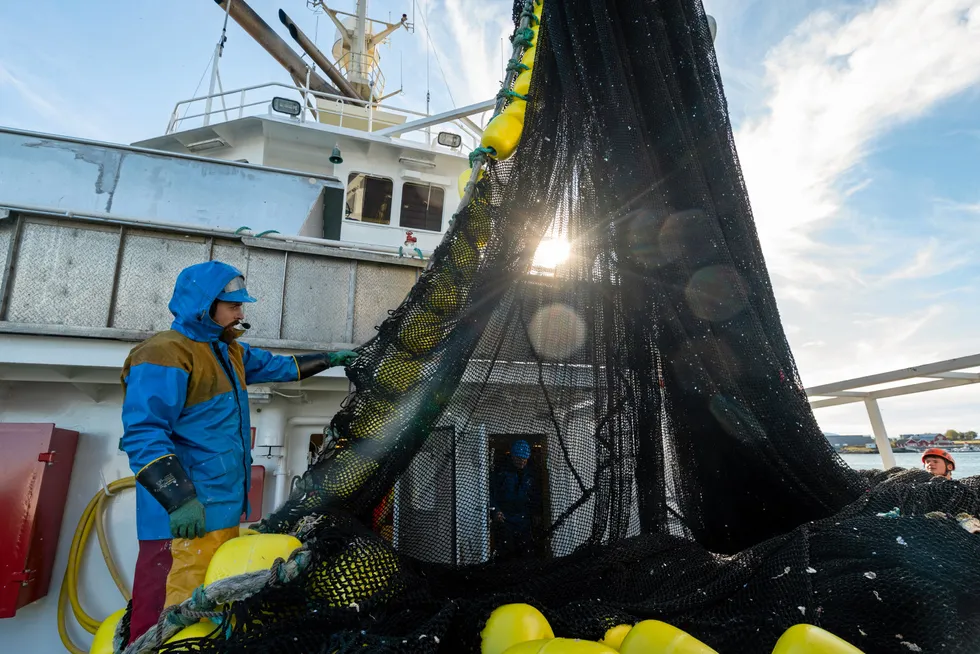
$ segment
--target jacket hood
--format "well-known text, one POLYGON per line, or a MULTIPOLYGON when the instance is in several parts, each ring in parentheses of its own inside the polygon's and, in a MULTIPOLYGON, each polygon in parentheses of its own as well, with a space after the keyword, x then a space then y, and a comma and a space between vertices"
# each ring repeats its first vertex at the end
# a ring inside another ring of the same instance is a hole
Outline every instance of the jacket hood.
POLYGON ((168 306, 175 319, 171 328, 196 341, 205 342, 218 340, 223 331, 222 327, 211 319, 209 312, 212 304, 228 282, 243 274, 233 266, 217 261, 210 261, 190 266, 181 271, 176 281, 173 294, 168 306))

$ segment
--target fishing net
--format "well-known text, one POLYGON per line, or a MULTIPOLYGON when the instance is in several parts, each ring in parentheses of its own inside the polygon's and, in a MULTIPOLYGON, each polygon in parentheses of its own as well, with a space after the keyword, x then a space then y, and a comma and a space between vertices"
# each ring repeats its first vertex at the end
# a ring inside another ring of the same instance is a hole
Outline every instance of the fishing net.
POLYGON ((231 639, 197 643, 201 650, 301 652, 476 652, 489 611, 506 602, 527 602, 543 610, 559 635, 595 639, 616 624, 655 617, 686 630, 722 652, 768 652, 784 629, 801 621, 820 625, 869 652, 961 651, 980 637, 980 539, 958 526, 955 514, 980 512, 976 485, 897 471, 874 476, 855 473, 836 455, 814 421, 782 328, 738 163, 707 20, 698 0, 565 0, 545 3, 519 151, 506 161, 492 161, 408 297, 381 326, 348 373, 356 389, 331 425, 331 443, 262 529, 301 534, 314 558, 302 578, 230 607, 231 639), (533 498, 518 548, 508 548, 494 510, 496 485, 516 439, 529 442, 532 453, 523 473, 533 498))

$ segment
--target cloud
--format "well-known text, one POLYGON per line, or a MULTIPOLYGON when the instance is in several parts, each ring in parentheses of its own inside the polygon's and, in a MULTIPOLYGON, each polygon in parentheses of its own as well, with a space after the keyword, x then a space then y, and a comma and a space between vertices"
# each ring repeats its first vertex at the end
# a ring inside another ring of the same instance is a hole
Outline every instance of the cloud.
POLYGON ((7 86, 11 88, 15 92, 35 110, 49 117, 56 117, 59 113, 54 105, 44 98, 44 96, 34 90, 29 84, 24 81, 0 60, 0 87, 7 86))
POLYGON ((888 0, 857 14, 822 10, 812 14, 766 56, 764 80, 767 96, 763 115, 745 120, 735 137, 760 236, 770 270, 789 287, 802 282, 837 279, 832 267, 815 263, 811 255, 821 249, 813 232, 841 215, 846 199, 863 185, 848 182, 849 177, 859 172, 862 159, 869 154, 875 140, 894 126, 925 115, 931 108, 980 81, 980 9, 975 0, 888 0))
POLYGON ((944 274, 969 263, 970 259, 965 256, 955 256, 948 252, 944 252, 937 258, 941 246, 937 238, 931 238, 923 247, 916 252, 915 257, 911 264, 902 266, 882 278, 881 282, 888 282, 926 278, 938 276, 944 274))
POLYGON ((0 61, 0 97, 3 101, 0 105, 0 115, 3 121, 14 127, 20 126, 25 129, 65 133, 77 137, 107 140, 109 133, 94 121, 85 118, 85 110, 63 100, 58 93, 48 85, 19 70, 9 62, 0 61), (18 111, 12 116, 7 115, 14 106, 14 97, 31 108, 28 112, 18 111), (31 116, 31 123, 18 125, 17 116, 31 116), (13 93, 6 93, 5 88, 10 89, 13 93))
POLYGON ((457 56, 450 59, 452 71, 446 73, 452 78, 451 82, 464 89, 467 96, 467 104, 492 98, 499 91, 502 72, 500 64, 500 38, 504 39, 504 58, 510 58, 512 47, 508 40, 513 30, 509 3, 488 2, 475 0, 445 0, 446 13, 452 28, 448 32, 452 37, 458 52, 457 56))

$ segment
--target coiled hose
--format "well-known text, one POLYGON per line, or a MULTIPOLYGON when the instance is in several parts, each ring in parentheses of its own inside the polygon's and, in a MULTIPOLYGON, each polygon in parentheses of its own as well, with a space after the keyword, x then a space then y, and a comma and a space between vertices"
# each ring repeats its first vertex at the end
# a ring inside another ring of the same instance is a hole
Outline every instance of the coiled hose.
POLYGON ((72 541, 66 570, 59 594, 58 605, 58 629, 61 640, 67 650, 73 654, 87 654, 87 651, 80 648, 72 642, 68 634, 66 622, 66 604, 70 603, 75 618, 83 629, 94 635, 101 623, 87 614, 82 607, 78 595, 78 577, 87 541, 94 525, 102 554, 112 579, 127 603, 131 598, 131 592, 126 586, 112 556, 103 520, 107 500, 123 490, 135 487, 135 477, 131 476, 111 482, 104 490, 100 490, 87 505, 81 516, 72 541))

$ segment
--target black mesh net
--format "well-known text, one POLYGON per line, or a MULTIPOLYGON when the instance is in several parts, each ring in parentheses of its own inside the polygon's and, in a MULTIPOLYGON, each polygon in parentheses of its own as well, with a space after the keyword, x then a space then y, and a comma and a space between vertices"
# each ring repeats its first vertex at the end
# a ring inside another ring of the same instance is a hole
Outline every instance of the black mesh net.
POLYGON ((331 426, 339 446, 325 451, 263 529, 301 533, 315 555, 302 579, 235 605, 232 639, 194 644, 201 649, 300 652, 476 652, 489 611, 506 602, 527 602, 541 609, 561 636, 599 639, 607 627, 654 617, 686 630, 721 652, 769 652, 784 629, 801 622, 817 624, 869 652, 973 652, 980 637, 980 539, 956 524, 957 512, 980 513, 976 483, 933 479, 923 472, 855 473, 833 452, 811 413, 780 321, 742 180, 706 18, 698 0, 546 0, 520 149, 509 161, 493 162, 406 300, 384 323, 348 373, 356 388, 331 426), (523 469, 507 455, 524 440, 532 451, 523 469))

